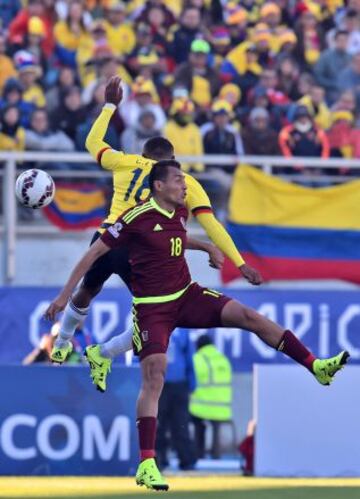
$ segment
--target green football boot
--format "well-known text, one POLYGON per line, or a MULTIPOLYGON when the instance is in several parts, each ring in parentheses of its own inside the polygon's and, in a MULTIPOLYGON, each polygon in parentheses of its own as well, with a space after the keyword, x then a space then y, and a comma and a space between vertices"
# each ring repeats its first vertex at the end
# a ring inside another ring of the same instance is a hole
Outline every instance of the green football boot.
POLYGON ((99 391, 104 392, 106 391, 106 381, 108 373, 110 373, 111 369, 112 360, 101 355, 99 345, 91 345, 86 348, 84 353, 90 366, 91 376, 93 383, 99 391))
POLYGON ((337 355, 333 357, 326 359, 316 359, 313 364, 313 370, 315 377, 320 384, 325 385, 330 385, 333 380, 334 375, 345 366, 350 356, 350 354, 346 351, 342 351, 337 355))
POLYGON ((167 491, 169 488, 169 486, 164 479, 158 469, 154 458, 150 458, 143 461, 139 464, 138 469, 136 475, 136 484, 141 486, 145 485, 146 488, 159 491, 167 491))
POLYGON ((51 361, 54 363, 62 364, 71 354, 73 350, 73 346, 71 342, 69 340, 66 345, 62 347, 59 347, 55 344, 51 352, 50 357, 51 361))

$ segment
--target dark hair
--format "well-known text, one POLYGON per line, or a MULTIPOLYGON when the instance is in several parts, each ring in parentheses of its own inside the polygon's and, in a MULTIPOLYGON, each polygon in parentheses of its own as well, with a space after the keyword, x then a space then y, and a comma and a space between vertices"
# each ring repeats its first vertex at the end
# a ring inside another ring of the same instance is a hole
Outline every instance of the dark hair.
POLYGON ((163 137, 159 136, 148 139, 145 143, 143 149, 143 155, 144 157, 158 161, 173 159, 174 157, 174 150, 173 146, 170 141, 163 137))
POLYGON ((197 339, 196 344, 196 349, 198 350, 204 346, 213 344, 213 342, 210 336, 205 334, 206 335, 202 335, 197 339))
POLYGON ((336 30, 334 38, 335 38, 335 40, 340 36, 348 36, 349 34, 349 32, 347 30, 343 29, 339 29, 337 30, 336 30))
POLYGON ((154 164, 149 174, 149 187, 151 192, 155 191, 154 190, 154 184, 156 180, 165 181, 168 174, 168 170, 171 166, 178 169, 182 169, 180 163, 173 159, 168 159, 164 160, 158 162, 154 164))

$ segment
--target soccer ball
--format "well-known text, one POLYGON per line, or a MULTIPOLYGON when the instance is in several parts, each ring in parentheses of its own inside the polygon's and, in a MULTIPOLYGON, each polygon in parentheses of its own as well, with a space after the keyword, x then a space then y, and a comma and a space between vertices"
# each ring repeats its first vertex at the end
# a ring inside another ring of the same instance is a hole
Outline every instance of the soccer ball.
POLYGON ((43 170, 37 169, 30 169, 25 171, 17 178, 15 188, 15 193, 18 200, 24 206, 35 209, 44 207, 51 203, 55 194, 55 185, 51 176, 43 170))

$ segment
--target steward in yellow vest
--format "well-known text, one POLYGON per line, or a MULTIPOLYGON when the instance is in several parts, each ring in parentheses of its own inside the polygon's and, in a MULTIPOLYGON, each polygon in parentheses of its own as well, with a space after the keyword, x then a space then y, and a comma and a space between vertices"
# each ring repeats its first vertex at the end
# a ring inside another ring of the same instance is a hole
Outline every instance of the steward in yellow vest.
POLYGON ((196 389, 191 395, 189 411, 192 416, 200 419, 214 421, 228 421, 232 419, 232 369, 229 360, 213 345, 209 336, 205 335, 199 338, 197 345, 198 349, 193 358, 196 382, 196 389))

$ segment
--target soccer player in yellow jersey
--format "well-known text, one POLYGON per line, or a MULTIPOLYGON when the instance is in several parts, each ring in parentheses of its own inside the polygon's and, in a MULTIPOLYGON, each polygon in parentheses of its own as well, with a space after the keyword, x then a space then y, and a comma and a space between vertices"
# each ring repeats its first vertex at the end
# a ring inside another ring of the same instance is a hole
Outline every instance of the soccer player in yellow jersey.
MULTIPOLYGON (((154 163, 161 160, 174 158, 174 151, 170 142, 161 136, 150 139, 145 143, 142 155, 129 155, 113 149, 103 140, 112 116, 123 98, 120 77, 114 77, 108 82, 105 93, 106 104, 90 130, 86 142, 86 146, 90 153, 104 169, 112 171, 114 193, 109 214, 93 237, 92 244, 110 226, 116 221, 120 214, 148 197, 150 193, 148 182, 149 173, 154 163)), ((130 269, 126 247, 110 252, 97 260, 87 273, 80 287, 74 294, 65 309, 61 322, 59 335, 51 354, 52 361, 63 363, 72 349, 71 339, 78 323, 86 318, 91 300, 99 293, 107 279, 114 273, 119 275, 129 289, 130 269)), ((228 233, 213 214, 210 201, 205 191, 196 179, 185 173, 187 192, 185 204, 189 212, 193 214, 205 230, 208 236, 219 250, 230 258, 249 282, 256 285, 261 283, 261 275, 245 263, 228 233)), ((125 336, 121 335, 103 346, 102 351, 111 358, 124 349, 132 335, 131 327, 125 336)), ((215 266, 221 266, 218 255, 212 245, 203 244, 203 250, 208 252, 215 266)))

